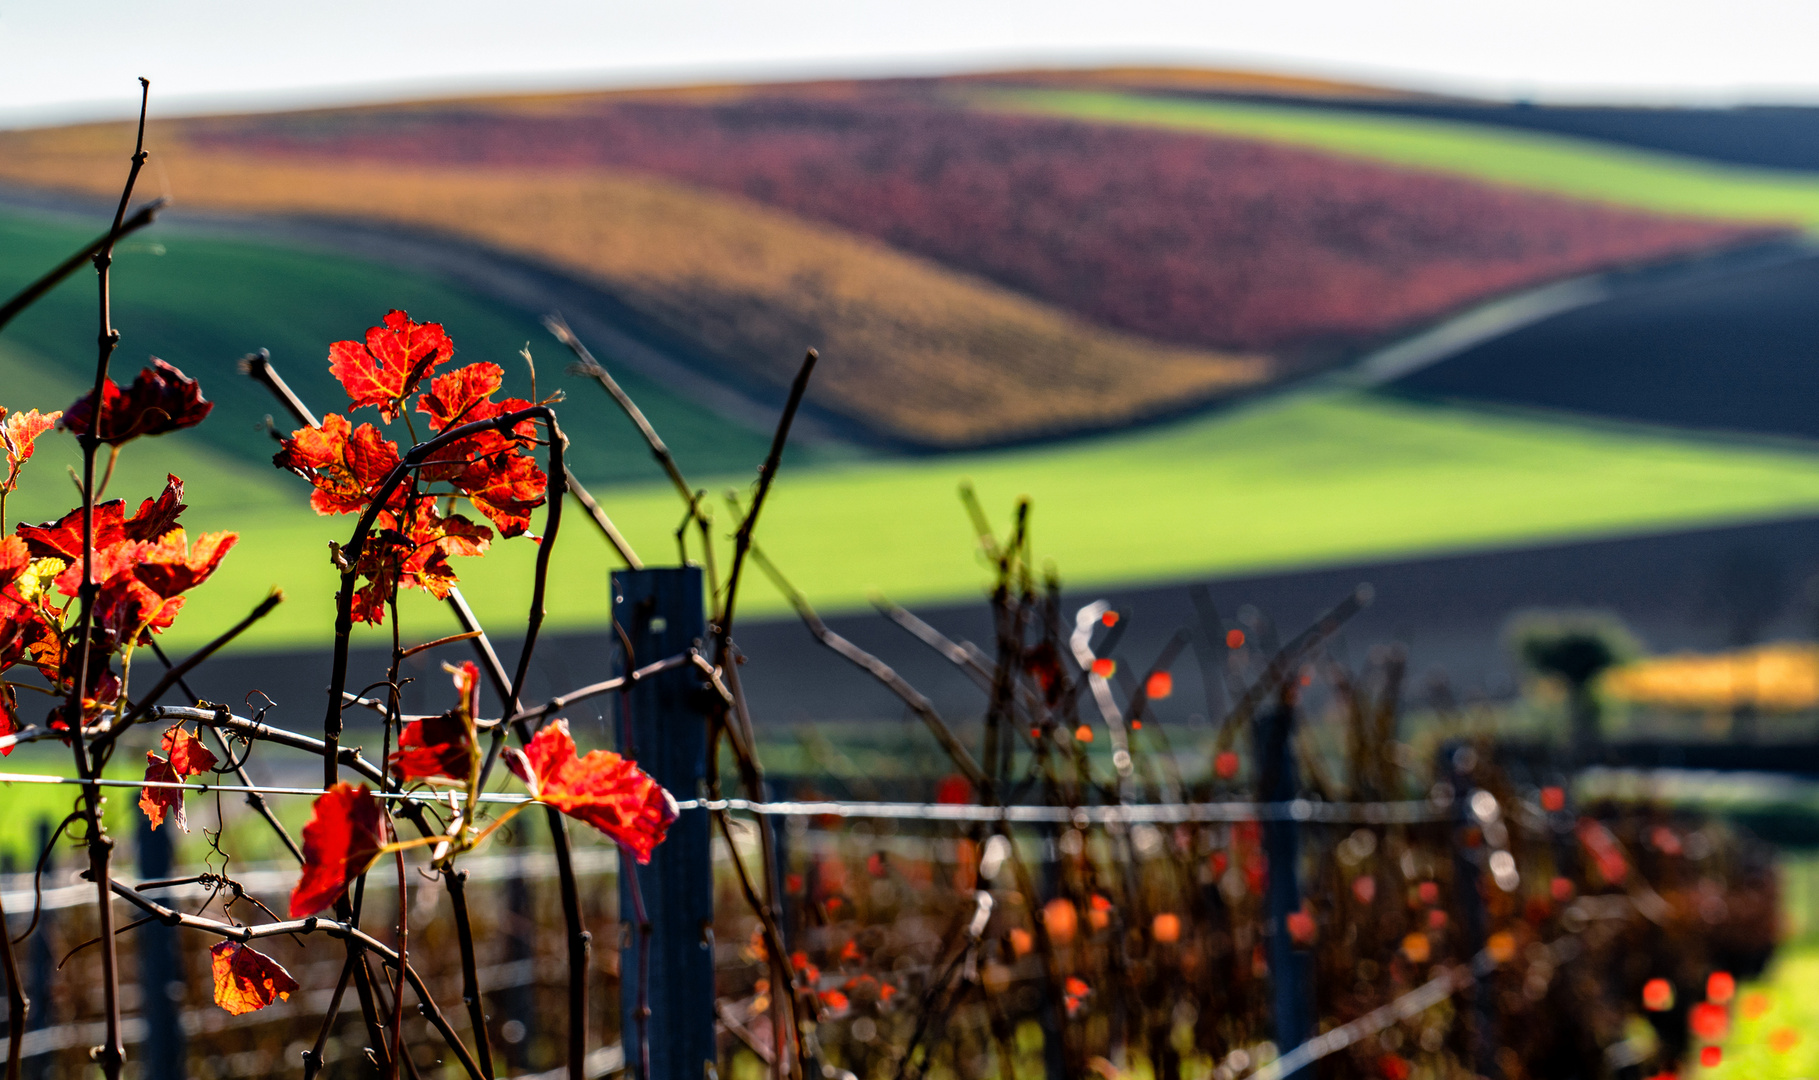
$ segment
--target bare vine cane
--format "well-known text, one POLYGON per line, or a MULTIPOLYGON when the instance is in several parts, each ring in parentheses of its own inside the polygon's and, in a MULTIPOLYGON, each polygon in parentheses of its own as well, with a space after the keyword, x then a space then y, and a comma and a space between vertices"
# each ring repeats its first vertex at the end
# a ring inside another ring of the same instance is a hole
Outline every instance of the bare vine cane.
MULTIPOLYGON (((710 732, 709 789, 718 794, 717 747, 720 732, 728 734, 748 797, 760 801, 764 798, 762 770, 757 761, 743 699, 730 655, 730 621, 741 559, 736 557, 733 576, 729 579, 726 606, 716 616, 715 663, 701 662, 722 697, 710 732)), ((545 318, 546 328, 578 358, 572 372, 594 378, 639 430, 651 452, 688 508, 683 531, 691 520, 699 527, 712 588, 713 550, 709 521, 701 505, 702 493, 690 486, 671 452, 640 409, 557 314, 545 318)), ((774 986, 791 988, 791 993, 772 996, 789 1014, 799 1068, 806 1042, 799 1020, 796 986, 781 930, 775 844, 768 819, 761 818, 759 824, 767 900, 760 898, 742 862, 734 858, 743 895, 764 929, 774 986)), ((794 383, 761 476, 756 510, 774 475, 817 354, 811 349, 794 383)), ((789 1064, 781 1042, 782 1018, 772 1025, 777 1041, 768 1061, 777 1077, 783 1076, 789 1064)), ((714 815, 731 846, 730 820, 723 810, 714 815)), ((743 542, 749 548, 755 513, 742 524, 743 542)))
POLYGON ((33 304, 86 263, 90 262, 104 249, 108 249, 120 239, 152 223, 158 213, 166 204, 166 200, 161 198, 145 204, 130 217, 120 222, 117 227, 97 238, 17 293, 0 307, 0 330, 15 317, 33 304))
MULTIPOLYGON (((107 239, 92 257, 98 276, 99 333, 96 373, 88 404, 91 421, 79 440, 82 453, 82 569, 76 637, 75 678, 63 709, 77 772, 85 781, 99 776, 106 759, 91 757, 84 737, 84 697, 88 684, 94 609, 98 589, 94 579, 95 541, 95 457, 101 442, 102 405, 110 361, 121 337, 111 324, 110 270, 115 240, 120 235, 133 190, 148 155, 143 146, 150 80, 141 78, 142 99, 132 163, 107 239)), ((110 887, 112 841, 104 832, 99 787, 84 787, 83 817, 88 830, 89 874, 96 884, 103 980, 104 1043, 95 1055, 107 1080, 118 1080, 125 1059, 121 1034, 118 957, 110 887)))

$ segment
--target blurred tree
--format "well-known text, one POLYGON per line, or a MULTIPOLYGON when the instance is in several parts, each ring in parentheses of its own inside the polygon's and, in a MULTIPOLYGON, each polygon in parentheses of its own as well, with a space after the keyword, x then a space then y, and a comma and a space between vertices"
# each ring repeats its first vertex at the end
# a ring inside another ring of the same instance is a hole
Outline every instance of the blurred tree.
POLYGON ((1597 611, 1539 611, 1519 614, 1511 620, 1507 636, 1520 661, 1535 674, 1562 682, 1568 693, 1570 744, 1574 768, 1584 767, 1596 753, 1602 741, 1600 703, 1595 692, 1595 682, 1604 671, 1643 652, 1641 644, 1615 614, 1597 611))

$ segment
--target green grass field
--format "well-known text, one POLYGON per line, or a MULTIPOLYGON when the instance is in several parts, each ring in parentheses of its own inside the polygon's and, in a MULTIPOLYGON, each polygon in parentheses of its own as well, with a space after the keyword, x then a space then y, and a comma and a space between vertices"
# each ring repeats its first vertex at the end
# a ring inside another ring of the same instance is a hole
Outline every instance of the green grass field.
POLYGON ((1433 119, 1379 115, 1287 105, 1185 100, 1114 92, 1037 90, 967 92, 980 107, 1270 140, 1530 189, 1659 211, 1819 227, 1819 176, 1771 169, 1729 166, 1590 140, 1433 119))
MULTIPOLYGON (((977 597, 985 582, 955 490, 968 477, 1001 521, 1019 495, 1033 498, 1035 550, 1076 586, 1148 583, 1750 520, 1819 512, 1819 456, 1791 449, 1756 447, 1453 408, 1431 408, 1346 392, 1297 394, 1170 426, 1045 448, 785 471, 763 520, 759 541, 816 603, 831 611, 861 607, 872 589, 920 604, 977 597)), ((274 583, 294 599, 249 640, 269 646, 317 643, 327 639, 332 579, 326 543, 346 537, 353 519, 318 519, 302 508, 301 484, 290 484, 290 505, 263 482, 225 492, 192 485, 197 526, 240 529, 246 538, 174 631, 191 641, 250 607, 274 583)), ((553 562, 562 585, 549 598, 552 626, 596 625, 605 610, 606 549, 584 517, 569 515, 553 562)), ((680 504, 671 490, 635 484, 603 492, 608 509, 649 562, 672 560, 680 504)), ((521 621, 533 546, 516 540, 463 572, 469 596, 489 623, 504 628, 521 621)), ((742 607, 748 613, 779 612, 782 601, 756 577, 742 607)), ((447 615, 406 613, 414 632, 427 638, 446 629, 447 615)), ((717 491, 744 480, 704 476, 696 481, 717 491)), ((140 467, 139 486, 121 486, 136 496, 155 478, 140 467)))

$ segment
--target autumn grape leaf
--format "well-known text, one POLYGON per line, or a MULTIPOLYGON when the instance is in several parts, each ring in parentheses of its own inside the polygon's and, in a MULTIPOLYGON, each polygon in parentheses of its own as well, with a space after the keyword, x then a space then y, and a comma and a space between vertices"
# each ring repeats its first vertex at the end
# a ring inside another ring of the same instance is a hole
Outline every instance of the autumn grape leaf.
POLYGON ((166 533, 159 541, 138 546, 134 577, 162 598, 173 598, 206 581, 237 542, 238 534, 230 532, 211 532, 200 535, 193 545, 189 544, 184 529, 176 528, 166 533))
POLYGON ((59 411, 46 415, 33 410, 5 415, 4 423, 0 423, 0 442, 3 446, 7 460, 7 474, 4 482, 0 482, 0 491, 10 492, 16 488, 19 471, 23 464, 33 456, 36 438, 52 427, 63 416, 59 411))
POLYGON ((336 904, 345 894, 349 884, 372 865, 386 843, 387 830, 378 801, 365 785, 356 786, 343 780, 315 799, 312 818, 303 829, 304 863, 301 876, 290 897, 290 917, 303 918, 320 912, 336 904))
POLYGON ((469 497, 475 507, 490 519, 504 539, 526 533, 530 524, 529 514, 544 502, 547 490, 547 477, 529 458, 516 453, 474 461, 454 482, 455 486, 469 497))
POLYGON ((192 734, 179 724, 165 731, 161 739, 161 748, 172 769, 180 776, 195 776, 214 769, 218 762, 217 758, 196 735, 192 734))
POLYGON ((479 674, 477 666, 471 661, 450 669, 460 698, 455 708, 444 714, 407 723, 400 734, 398 750, 391 756, 390 769, 401 783, 439 778, 466 782, 472 774, 477 754, 474 720, 478 708, 479 674))
POLYGON ((503 371, 498 365, 488 362, 476 362, 434 378, 429 392, 419 397, 416 410, 430 415, 430 430, 439 432, 450 426, 486 419, 498 414, 498 407, 487 399, 503 385, 503 371))
MULTIPOLYGON (((198 382, 163 360, 153 357, 151 366, 141 370, 128 389, 123 390, 109 378, 103 385, 99 423, 94 431, 101 442, 117 446, 136 437, 158 435, 194 426, 207 417, 214 405, 202 397, 198 382)), ((84 394, 65 411, 60 422, 63 427, 79 435, 90 432, 92 394, 84 394)))
POLYGON ((438 364, 451 359, 454 346, 440 323, 415 323, 400 309, 387 313, 381 326, 369 328, 364 342, 340 341, 330 346, 330 371, 342 384, 350 399, 350 409, 376 405, 387 424, 403 411, 403 400, 415 391, 421 380, 438 364))
MULTIPOLYGON (((83 548, 82 529, 82 512, 80 506, 57 520, 36 526, 20 524, 15 533, 26 542, 32 554, 38 557, 58 557, 70 563, 80 562, 83 548)), ((96 550, 107 548, 125 539, 124 501, 116 499, 95 505, 93 523, 96 550)))
POLYGON ((184 492, 183 481, 174 474, 167 474, 166 486, 157 498, 144 500, 135 514, 123 523, 123 532, 127 539, 146 541, 158 539, 175 527, 181 514, 188 506, 182 502, 184 492))
POLYGON ((595 750, 580 758, 565 720, 557 719, 544 726, 523 752, 510 754, 507 765, 530 786, 532 797, 596 828, 634 854, 639 864, 647 863, 678 813, 673 797, 632 761, 610 751, 595 750))
POLYGON ((300 986, 281 965, 271 958, 239 942, 223 941, 210 948, 215 1002, 234 1016, 266 1007, 278 1000, 287 1000, 300 986))
POLYGON ((361 512, 368 505, 376 488, 400 461, 396 443, 384 439, 379 430, 368 423, 354 429, 346 418, 332 413, 324 417, 321 428, 302 428, 293 433, 273 459, 276 466, 293 472, 313 484, 311 504, 318 514, 325 515, 361 512))
MULTIPOLYGON (((199 739, 179 724, 165 731, 161 740, 162 755, 152 751, 147 752, 148 764, 144 780, 159 783, 174 783, 213 769, 219 760, 199 739)), ((183 801, 183 788, 144 787, 139 802, 154 829, 160 827, 168 814, 180 830, 188 831, 183 801)))

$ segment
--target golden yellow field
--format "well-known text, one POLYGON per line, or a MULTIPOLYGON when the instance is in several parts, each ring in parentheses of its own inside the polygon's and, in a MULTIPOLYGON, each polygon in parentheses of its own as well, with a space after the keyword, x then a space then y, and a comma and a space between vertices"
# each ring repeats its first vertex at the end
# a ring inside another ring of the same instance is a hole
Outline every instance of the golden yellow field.
MULTIPOLYGON (((323 215, 425 228, 531 258, 606 287, 644 313, 704 343, 750 376, 786 384, 807 346, 822 352, 811 399, 893 437, 936 446, 965 446, 1088 428, 1175 410, 1266 381, 1272 374, 1270 358, 1163 346, 1086 324, 1053 307, 846 232, 733 198, 660 180, 599 169, 509 169, 259 160, 250 154, 206 152, 184 146, 184 121, 154 125, 147 140, 154 153, 140 191, 169 194, 179 206, 238 212, 323 215)), ((104 196, 118 189, 128 140, 123 126, 95 125, 0 135, 0 181, 104 196)))

